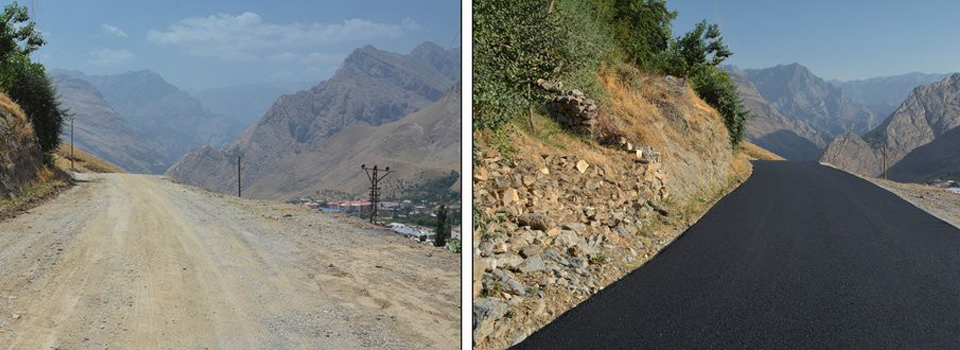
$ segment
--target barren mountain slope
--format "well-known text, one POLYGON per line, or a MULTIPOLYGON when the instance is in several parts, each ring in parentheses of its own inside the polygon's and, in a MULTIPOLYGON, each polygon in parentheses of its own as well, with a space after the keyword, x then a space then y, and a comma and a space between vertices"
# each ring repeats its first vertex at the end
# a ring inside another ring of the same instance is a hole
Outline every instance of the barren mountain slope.
POLYGON ((824 141, 829 141, 833 136, 847 132, 862 134, 879 124, 879 118, 866 105, 853 100, 840 90, 814 74, 800 64, 795 63, 763 69, 747 69, 742 72, 755 86, 760 95, 783 115, 794 120, 806 122, 825 137, 824 141))
POLYGON ((811 126, 808 121, 789 118, 781 114, 761 96, 754 85, 740 70, 728 69, 728 74, 736 85, 747 109, 751 114, 752 118, 748 120, 746 131, 746 137, 760 146, 791 160, 809 160, 816 159, 819 155, 820 149, 826 146, 825 135, 811 126))
POLYGON ((280 173, 269 182, 263 181, 251 185, 247 190, 254 197, 276 194, 284 198, 310 194, 323 189, 355 193, 363 192, 370 184, 360 168, 360 164, 377 164, 390 166, 393 178, 411 179, 422 178, 438 178, 460 169, 461 133, 461 92, 458 85, 435 103, 399 120, 378 126, 362 125, 352 125, 295 158, 285 162, 281 167, 287 170, 280 173), (280 184, 302 184, 297 186, 277 186, 280 184))
MULTIPOLYGON (((219 191, 234 191, 236 184, 235 166, 229 166, 237 154, 243 154, 243 184, 255 190, 250 193, 259 198, 278 198, 303 191, 312 186, 328 186, 319 182, 327 179, 297 173, 298 169, 315 171, 323 167, 338 167, 340 163, 327 163, 324 159, 332 160, 355 151, 344 143, 358 142, 352 138, 343 142, 330 142, 331 138, 351 127, 378 126, 398 120, 436 102, 456 82, 442 73, 452 65, 459 67, 459 55, 456 51, 444 50, 431 44, 424 44, 414 50, 417 55, 404 55, 382 51, 369 46, 354 51, 344 62, 332 78, 308 90, 280 97, 260 120, 244 135, 221 153, 227 156, 216 156, 212 149, 202 148, 188 154, 167 173, 171 176, 186 183, 207 187, 219 191), (417 57, 431 57, 426 62, 417 57)), ((419 159, 405 160, 410 164, 424 162, 430 165, 433 154, 418 154, 419 159)), ((356 159, 348 166, 358 168, 364 160, 356 159)), ((331 179, 340 184, 343 179, 331 179)))
POLYGON ((858 101, 864 102, 873 110, 875 115, 882 117, 889 116, 909 94, 914 89, 919 86, 928 85, 946 78, 949 74, 927 74, 916 72, 906 74, 840 82, 835 80, 830 82, 841 89, 845 94, 858 101))
POLYGON ((931 181, 938 178, 960 180, 960 127, 956 127, 929 143, 915 149, 889 169, 889 178, 897 181, 908 182, 918 182, 931 181))
POLYGON ((195 98, 164 80, 160 75, 149 70, 141 70, 112 75, 86 75, 76 72, 67 72, 77 78, 87 81, 99 91, 107 103, 134 129, 143 137, 143 141, 163 156, 167 168, 192 148, 208 144, 218 148, 240 135, 249 124, 244 124, 210 112, 195 98))
POLYGON ((885 145, 888 166, 895 164, 914 149, 932 141, 960 124, 960 74, 954 74, 939 82, 926 86, 917 87, 891 116, 875 129, 863 136, 864 142, 849 142, 849 136, 830 143, 827 150, 821 160, 835 165, 852 172, 871 175, 876 175, 882 173, 881 152, 885 145), (876 153, 876 156, 864 158, 864 154, 876 153))
MULTIPOLYGON (((66 74, 54 74, 51 79, 57 85, 61 103, 75 115, 74 140, 77 145, 95 155, 130 172, 141 173, 157 173, 165 171, 168 165, 162 156, 147 144, 147 139, 133 128, 108 104, 104 101, 102 96, 90 83, 66 74)), ((69 138, 68 127, 62 137, 69 138)))

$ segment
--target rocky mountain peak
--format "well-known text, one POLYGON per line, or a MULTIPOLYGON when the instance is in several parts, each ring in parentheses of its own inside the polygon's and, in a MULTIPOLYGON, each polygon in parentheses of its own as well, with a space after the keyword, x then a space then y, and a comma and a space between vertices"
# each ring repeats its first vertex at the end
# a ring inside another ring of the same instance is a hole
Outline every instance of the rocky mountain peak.
MULTIPOLYGON (((951 130, 960 126, 960 74, 954 74, 930 85, 916 87, 891 115, 878 127, 864 135, 864 141, 854 144, 845 139, 833 140, 821 160, 839 165, 845 169, 856 172, 873 175, 878 175, 882 171, 879 157, 864 157, 865 154, 879 154, 881 148, 885 147, 888 165, 895 164, 919 147, 931 143, 951 130)), ((925 166, 920 160, 908 168, 901 167, 902 173, 925 173, 920 168, 925 166)), ((917 159, 932 158, 934 157, 915 157, 917 159)))
MULTIPOLYGON (((459 104, 443 97, 459 79, 459 66, 452 63, 459 60, 459 51, 445 50, 435 44, 425 42, 408 55, 384 51, 368 45, 352 51, 331 78, 306 90, 278 98, 260 120, 241 137, 229 145, 245 153, 244 181, 249 184, 251 194, 263 198, 289 196, 307 189, 327 186, 338 187, 342 179, 353 179, 357 166, 350 159, 385 157, 393 160, 398 171, 404 169, 400 163, 408 164, 408 169, 430 170, 436 154, 416 150, 415 144, 426 148, 447 149, 450 143, 435 135, 455 135, 453 123, 445 117, 459 115, 459 104), (360 145, 371 140, 372 135, 402 127, 423 132, 400 138, 386 137, 373 144, 403 143, 388 150, 360 145), (316 164, 342 164, 345 168, 324 165, 319 171, 316 164), (439 127, 448 128, 440 132, 425 132, 439 127), (447 70, 457 74, 446 76, 447 70)), ((209 150, 198 149, 187 154, 169 174, 185 182, 222 190, 233 188, 227 179, 233 168, 210 156, 209 150)), ((450 173, 444 162, 432 170, 443 169, 442 174, 450 173)))

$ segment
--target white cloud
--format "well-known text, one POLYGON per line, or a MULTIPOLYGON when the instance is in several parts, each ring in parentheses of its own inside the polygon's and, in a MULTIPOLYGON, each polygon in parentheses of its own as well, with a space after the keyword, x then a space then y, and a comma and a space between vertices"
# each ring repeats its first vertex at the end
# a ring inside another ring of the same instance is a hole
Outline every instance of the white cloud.
POLYGON ((94 65, 103 66, 114 66, 122 64, 132 60, 135 56, 133 53, 125 49, 113 50, 115 49, 98 48, 91 51, 88 55, 87 62, 94 65))
POLYGON ((126 38, 129 36, 124 31, 117 27, 109 24, 105 23, 101 25, 101 29, 104 33, 112 35, 121 38, 126 38))
MULTIPOLYGON (((228 60, 241 61, 252 61, 292 59, 291 54, 307 59, 314 54, 294 52, 330 43, 352 41, 365 41, 376 38, 395 38, 409 32, 422 29, 418 22, 407 18, 396 24, 384 24, 361 19, 351 19, 339 24, 308 23, 277 24, 265 23, 257 13, 247 12, 235 16, 224 14, 219 14, 207 17, 185 19, 170 25, 165 31, 151 30, 146 37, 149 41, 161 45, 179 47, 194 55, 216 57, 228 60)), ((321 57, 312 57, 315 61, 321 57)))

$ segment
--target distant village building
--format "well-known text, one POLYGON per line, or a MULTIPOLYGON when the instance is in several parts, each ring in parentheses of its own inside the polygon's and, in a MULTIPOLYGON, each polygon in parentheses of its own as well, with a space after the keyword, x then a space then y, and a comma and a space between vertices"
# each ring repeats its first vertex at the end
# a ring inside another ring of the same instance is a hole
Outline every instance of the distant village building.
POLYGON ((417 240, 422 240, 433 241, 436 233, 431 230, 409 226, 401 223, 392 223, 388 226, 390 226, 393 231, 405 237, 417 240))
POLYGON ((313 202, 306 202, 302 205, 306 208, 312 210, 318 210, 320 207, 319 203, 313 202))
POLYGON ((324 209, 338 210, 340 212, 351 214, 368 214, 372 212, 373 206, 370 201, 352 201, 349 200, 345 201, 332 201, 328 202, 324 209))

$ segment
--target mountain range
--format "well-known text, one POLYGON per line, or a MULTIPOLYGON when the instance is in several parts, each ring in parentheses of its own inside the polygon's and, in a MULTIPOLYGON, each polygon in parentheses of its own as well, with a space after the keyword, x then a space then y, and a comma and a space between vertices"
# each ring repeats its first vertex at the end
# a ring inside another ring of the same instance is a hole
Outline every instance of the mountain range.
POLYGON ((960 153, 960 149, 950 150, 950 146, 956 144, 957 135, 953 130, 960 125, 960 74, 953 74, 938 82, 928 85, 916 87, 884 122, 862 137, 852 134, 843 135, 829 144, 821 160, 835 165, 849 171, 876 176, 882 174, 884 158, 894 178, 903 181, 914 181, 929 180, 941 173, 960 172, 957 168, 949 169, 951 156, 954 160, 960 153))
POLYGON ((762 69, 741 69, 731 66, 723 66, 739 89, 747 108, 753 115, 747 126, 747 138, 759 145, 792 160, 816 160, 827 143, 837 135, 847 132, 864 133, 879 123, 878 116, 864 104, 849 97, 840 89, 814 74, 802 65, 795 63, 762 69))
POLYGON ((950 76, 946 74, 929 74, 915 73, 850 81, 827 81, 817 76, 804 66, 794 63, 762 69, 741 69, 731 66, 723 67, 737 86, 746 108, 753 115, 746 126, 746 135, 749 140, 788 159, 795 160, 822 160, 861 173, 876 174, 883 164, 882 149, 878 140, 885 139, 888 128, 902 144, 889 147, 888 165, 893 164, 915 148, 932 140, 930 135, 943 133, 950 129, 948 124, 933 126, 929 132, 910 129, 920 124, 898 125, 900 120, 918 121, 901 115, 917 111, 917 104, 925 104, 926 108, 934 110, 945 108, 930 105, 938 98, 948 98, 941 89, 938 97, 919 97, 928 94, 936 94, 918 88, 950 76), (920 137, 918 140, 906 141, 911 137, 920 137), (886 128, 892 121, 893 127, 886 128))
POLYGON ((234 192, 237 185, 236 156, 242 155, 244 194, 256 198, 290 198, 328 190, 352 193, 362 193, 368 180, 360 168, 360 164, 391 166, 397 178, 419 178, 442 177, 459 168, 460 106, 460 58, 458 50, 447 50, 427 41, 405 55, 384 51, 368 46, 356 50, 348 56, 331 78, 309 89, 278 98, 262 117, 243 135, 219 150, 208 146, 192 150, 168 171, 167 175, 185 183, 223 192, 234 192))
POLYGON ((914 88, 923 85, 928 85, 946 78, 949 74, 928 74, 916 72, 906 74, 857 80, 845 81, 831 80, 830 83, 837 87, 850 97, 856 101, 864 103, 878 116, 887 117, 892 113, 914 88))
POLYGON ((141 70, 112 75, 94 75, 88 76, 78 72, 65 72, 90 83, 102 96, 105 101, 132 127, 138 131, 143 143, 161 154, 166 169, 190 149, 205 144, 220 146, 241 134, 248 125, 211 112, 203 106, 199 100, 169 83, 156 73, 149 70, 141 70))
POLYGON ((291 94, 309 85, 305 84, 277 84, 253 84, 237 86, 229 86, 188 91, 191 95, 195 97, 207 108, 214 113, 225 116, 246 126, 252 126, 280 95, 291 94))
MULTIPOLYGON (((87 81, 74 74, 65 74, 59 72, 51 75, 52 81, 56 85, 60 96, 59 101, 73 114, 73 124, 74 142, 81 148, 97 156, 130 172, 141 173, 162 173, 168 166, 164 156, 148 145, 146 138, 115 110, 104 98, 97 88, 87 81)), ((66 129, 62 134, 64 138, 68 138, 71 132, 66 129)))

